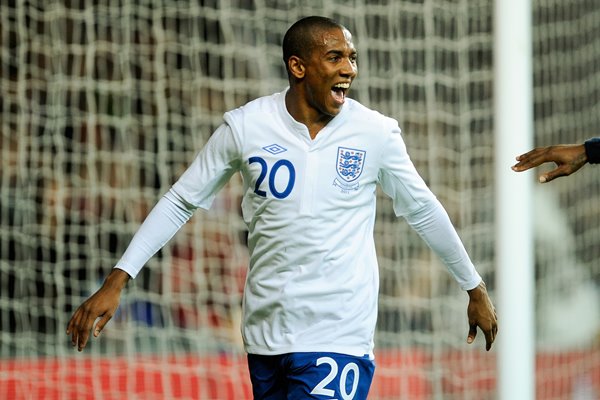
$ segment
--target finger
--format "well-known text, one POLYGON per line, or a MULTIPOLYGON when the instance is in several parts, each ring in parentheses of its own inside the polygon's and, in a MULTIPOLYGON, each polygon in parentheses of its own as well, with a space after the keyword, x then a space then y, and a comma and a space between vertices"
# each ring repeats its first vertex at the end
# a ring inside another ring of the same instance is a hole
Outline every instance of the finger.
POLYGON ((541 164, 543 162, 538 158, 527 158, 529 159, 522 158, 519 162, 511 167, 511 169, 517 172, 521 172, 535 167, 541 164))
POLYGON ((79 352, 84 351, 82 350, 86 347, 89 337, 89 331, 85 330, 87 331, 82 331, 79 335, 77 344, 77 348, 79 352))
POLYGON ((78 341, 79 337, 79 322, 81 318, 81 313, 79 309, 78 308, 74 314, 71 319, 68 326, 68 331, 71 335, 71 344, 73 347, 77 346, 78 341))
POLYGON ((517 163, 511 168, 516 171, 522 171, 538 166, 546 161, 544 154, 536 149, 529 152, 523 154, 516 157, 517 163))
POLYGON ((525 153, 518 155, 516 158, 517 161, 521 161, 525 159, 531 159, 540 152, 540 149, 536 148, 525 153))
POLYGON ((474 341, 476 337, 477 333, 477 325, 475 324, 470 324, 470 327, 467 339, 467 343, 471 345, 474 341))
POLYGON ((494 341, 494 337, 491 329, 484 332, 486 341, 486 351, 489 351, 491 348, 494 341))
POLYGON ((556 168, 544 174, 540 175, 539 180, 540 183, 544 183, 549 182, 555 179, 556 178, 564 176, 568 174, 564 168, 556 168))
POLYGON ((93 324, 96 318, 89 310, 85 310, 82 316, 81 321, 78 326, 79 326, 79 330, 78 351, 82 351, 87 344, 89 338, 90 332, 93 326, 93 324))
POLYGON ((110 320, 112 318, 112 314, 111 314, 106 313, 100 320, 96 325, 95 329, 94 330, 94 337, 98 337, 105 326, 110 320))
POLYGON ((76 314, 73 314, 70 319, 67 325, 66 332, 67 335, 70 335, 73 330, 73 323, 75 315, 76 314))

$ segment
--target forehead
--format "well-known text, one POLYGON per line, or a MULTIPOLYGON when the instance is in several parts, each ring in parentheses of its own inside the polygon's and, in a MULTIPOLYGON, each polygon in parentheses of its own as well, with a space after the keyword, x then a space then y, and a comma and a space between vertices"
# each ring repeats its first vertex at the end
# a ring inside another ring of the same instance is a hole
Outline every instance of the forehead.
POLYGON ((333 50, 337 50, 356 51, 352 39, 351 33, 347 29, 335 28, 330 29, 323 29, 315 33, 315 44, 314 49, 319 52, 324 53, 333 50))

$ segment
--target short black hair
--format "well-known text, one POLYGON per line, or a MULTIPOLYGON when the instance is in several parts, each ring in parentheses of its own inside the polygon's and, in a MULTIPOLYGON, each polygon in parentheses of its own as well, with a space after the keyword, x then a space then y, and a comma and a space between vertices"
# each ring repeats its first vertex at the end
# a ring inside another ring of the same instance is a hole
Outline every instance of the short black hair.
POLYGON ((292 55, 305 58, 313 49, 315 45, 313 32, 328 29, 346 29, 343 25, 332 19, 320 16, 309 16, 301 19, 294 23, 288 30, 284 36, 282 45, 283 55, 283 59, 287 70, 288 61, 292 55))

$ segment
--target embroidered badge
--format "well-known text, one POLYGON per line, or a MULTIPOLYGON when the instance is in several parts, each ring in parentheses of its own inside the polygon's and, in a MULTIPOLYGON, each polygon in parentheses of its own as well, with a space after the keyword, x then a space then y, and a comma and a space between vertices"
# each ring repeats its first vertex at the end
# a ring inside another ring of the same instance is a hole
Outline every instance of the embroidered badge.
POLYGON ((356 181, 362 173, 364 162, 366 155, 366 151, 342 147, 338 147, 336 167, 338 177, 334 179, 333 185, 342 188, 343 191, 358 190, 359 185, 356 181))

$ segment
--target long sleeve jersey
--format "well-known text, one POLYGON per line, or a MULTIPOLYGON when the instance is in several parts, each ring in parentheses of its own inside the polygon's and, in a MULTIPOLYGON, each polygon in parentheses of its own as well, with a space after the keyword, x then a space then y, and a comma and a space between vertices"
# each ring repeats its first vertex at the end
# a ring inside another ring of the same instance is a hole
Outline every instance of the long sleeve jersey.
POLYGON ((117 266, 134 277, 146 262, 187 220, 196 208, 209 209, 216 193, 237 172, 243 177, 242 215, 250 233, 248 241, 250 260, 243 300, 242 335, 248 353, 268 355, 295 352, 329 351, 360 356, 373 353, 373 340, 376 322, 379 279, 373 232, 376 213, 376 185, 392 198, 395 215, 404 217, 441 259, 463 290, 477 287, 481 280, 445 210, 419 175, 409 157, 397 122, 350 99, 346 101, 341 111, 311 140, 307 127, 294 120, 285 107, 285 91, 250 102, 224 115, 224 124, 217 129, 189 167, 148 216, 117 266))

